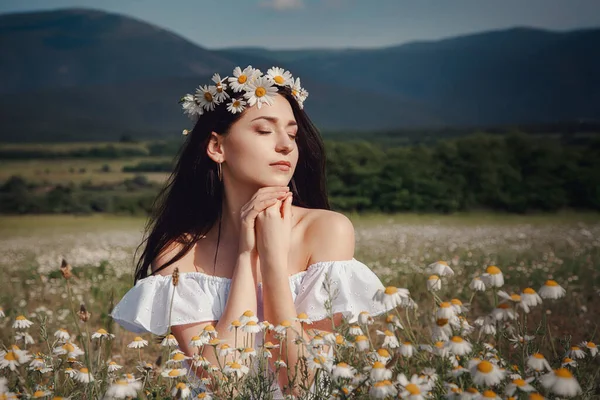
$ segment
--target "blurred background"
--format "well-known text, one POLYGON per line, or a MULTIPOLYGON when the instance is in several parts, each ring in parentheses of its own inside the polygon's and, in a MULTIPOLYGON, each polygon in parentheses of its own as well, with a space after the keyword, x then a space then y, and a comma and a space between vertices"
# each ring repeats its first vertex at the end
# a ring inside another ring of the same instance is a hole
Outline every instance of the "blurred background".
MULTIPOLYGON (((560 280, 577 299, 564 308, 565 317, 593 315, 599 283, 598 268, 600 187, 600 2, 594 0, 527 0, 380 1, 338 0, 152 1, 132 0, 2 0, 0 12, 0 263, 16 283, 56 269, 63 257, 76 266, 112 266, 115 274, 131 274, 134 249, 140 242, 147 215, 183 141, 182 129, 191 127, 177 101, 217 72, 228 76, 234 66, 251 64, 264 70, 276 64, 290 70, 310 93, 306 109, 327 142, 328 188, 333 207, 354 219, 357 233, 357 257, 372 267, 388 283, 425 285, 415 273, 430 261, 448 260, 466 280, 492 263, 504 269, 515 288, 539 284, 549 275, 560 280)), ((16 309, 26 293, 5 292, 16 309)), ((109 281, 123 292, 132 281, 109 281)), ((580 328, 585 330, 596 322, 587 318, 580 328)))

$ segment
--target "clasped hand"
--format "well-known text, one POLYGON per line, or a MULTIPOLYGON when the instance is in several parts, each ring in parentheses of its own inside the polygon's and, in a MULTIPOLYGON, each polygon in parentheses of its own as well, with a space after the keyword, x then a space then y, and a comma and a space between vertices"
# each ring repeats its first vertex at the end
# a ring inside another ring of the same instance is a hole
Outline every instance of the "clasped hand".
POLYGON ((244 205, 241 210, 241 225, 239 250, 240 254, 244 252, 250 253, 255 258, 260 258, 261 269, 264 274, 264 267, 276 267, 280 265, 286 265, 291 242, 292 218, 292 193, 285 187, 265 187, 258 190, 249 202, 244 205))

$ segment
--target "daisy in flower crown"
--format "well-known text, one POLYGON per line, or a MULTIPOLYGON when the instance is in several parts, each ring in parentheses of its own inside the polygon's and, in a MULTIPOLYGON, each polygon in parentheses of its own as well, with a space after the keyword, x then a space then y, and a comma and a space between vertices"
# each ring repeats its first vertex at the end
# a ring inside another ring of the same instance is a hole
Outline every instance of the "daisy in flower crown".
MULTIPOLYGON (((185 94, 180 101, 183 110, 194 122, 177 157, 173 171, 155 204, 151 218, 146 227, 145 247, 137 263, 134 286, 113 309, 112 318, 130 331, 174 335, 176 345, 189 357, 201 356, 213 365, 219 364, 210 345, 200 355, 196 345, 199 333, 209 328, 219 336, 211 340, 234 347, 237 328, 262 340, 262 333, 254 332, 266 326, 287 326, 289 332, 299 332, 309 341, 308 330, 317 329, 325 333, 334 330, 327 309, 333 310, 334 326, 340 325, 344 317, 355 323, 360 311, 374 316, 388 311, 389 307, 372 299, 375 292, 385 289, 378 277, 364 264, 354 258, 354 229, 350 220, 342 214, 330 210, 325 177, 325 153, 322 138, 303 108, 308 94, 297 77, 282 68, 273 67, 264 72, 251 66, 235 68, 230 76, 214 74, 210 83, 199 85, 193 94, 185 94), (340 289, 330 308, 324 307, 328 296, 323 283, 326 278, 340 289)), ((291 333, 279 348, 271 349, 270 369, 275 372, 281 349, 286 349, 283 361, 291 369, 297 364, 300 344, 291 333)), ((279 343, 276 330, 269 329, 264 342, 279 343)), ((283 388, 289 376, 282 368, 277 382, 283 388)), ((206 379, 204 368, 194 373, 206 379)))

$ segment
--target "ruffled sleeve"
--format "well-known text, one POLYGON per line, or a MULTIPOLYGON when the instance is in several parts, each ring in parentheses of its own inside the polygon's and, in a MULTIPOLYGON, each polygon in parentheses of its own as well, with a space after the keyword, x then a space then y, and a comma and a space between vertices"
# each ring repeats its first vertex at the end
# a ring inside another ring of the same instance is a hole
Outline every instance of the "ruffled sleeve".
POLYGON ((218 320, 222 314, 230 287, 230 282, 226 279, 215 277, 210 277, 198 273, 190 272, 180 274, 179 282, 177 287, 173 286, 171 276, 156 275, 145 278, 137 282, 135 286, 129 290, 115 307, 111 313, 112 318, 125 329, 136 333, 149 332, 158 335, 165 335, 170 325, 180 325, 184 324, 218 320), (173 293, 172 310, 170 306, 173 293))
POLYGON ((357 322, 359 312, 366 311, 372 316, 378 315, 390 310, 372 298, 379 289, 384 289, 384 285, 371 269, 361 262, 353 258, 352 260, 319 262, 310 266, 303 277, 295 299, 295 305, 298 313, 305 312, 313 322, 327 318, 328 314, 325 308, 325 302, 329 297, 325 285, 327 276, 330 280, 332 293, 339 292, 332 302, 332 310, 334 314, 341 313, 352 323, 357 322))

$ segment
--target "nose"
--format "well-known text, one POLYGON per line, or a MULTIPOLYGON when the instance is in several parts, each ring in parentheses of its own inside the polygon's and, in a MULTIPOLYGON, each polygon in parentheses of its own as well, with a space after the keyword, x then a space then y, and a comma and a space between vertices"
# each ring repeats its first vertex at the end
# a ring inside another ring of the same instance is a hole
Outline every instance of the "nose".
POLYGON ((279 135, 278 134, 278 139, 276 145, 276 151, 286 154, 290 153, 293 150, 294 146, 294 142, 288 135, 285 131, 284 132, 279 135))

